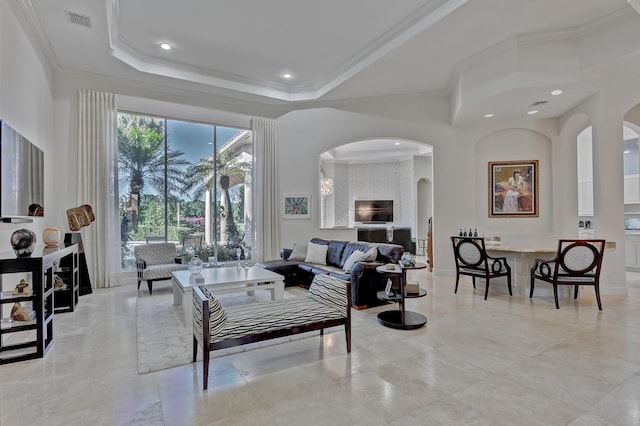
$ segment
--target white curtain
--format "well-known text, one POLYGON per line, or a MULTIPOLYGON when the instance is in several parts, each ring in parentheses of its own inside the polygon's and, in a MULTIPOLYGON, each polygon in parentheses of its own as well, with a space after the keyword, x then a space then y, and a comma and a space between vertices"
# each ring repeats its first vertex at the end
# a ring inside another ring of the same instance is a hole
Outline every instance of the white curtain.
POLYGON ((96 220, 81 230, 84 249, 92 286, 98 288, 118 285, 121 266, 119 223, 117 218, 118 196, 117 173, 117 111, 115 94, 81 89, 79 95, 79 120, 77 186, 76 205, 88 204, 92 206, 96 220))
POLYGON ((254 144, 254 160, 253 168, 254 176, 253 183, 254 187, 253 202, 256 235, 255 240, 256 249, 254 255, 257 261, 278 259, 280 245, 279 238, 279 211, 276 140, 276 127, 275 120, 261 117, 253 117, 251 122, 254 144))

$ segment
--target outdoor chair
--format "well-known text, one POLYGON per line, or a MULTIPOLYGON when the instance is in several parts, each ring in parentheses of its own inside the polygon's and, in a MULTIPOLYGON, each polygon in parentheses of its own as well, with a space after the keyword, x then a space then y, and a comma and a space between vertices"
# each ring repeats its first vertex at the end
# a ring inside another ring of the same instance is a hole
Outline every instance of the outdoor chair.
POLYGON ((174 243, 154 243, 150 244, 140 245, 134 247, 134 254, 137 266, 137 286, 139 291, 141 281, 146 280, 148 286, 149 294, 152 294, 152 286, 154 281, 172 279, 172 271, 188 269, 188 265, 184 265, 180 263, 180 259, 176 257, 176 247, 174 243))
POLYGON ((558 244, 558 248, 555 258, 548 260, 536 259, 531 271, 530 298, 533 296, 535 279, 544 281, 553 285, 554 296, 556 308, 559 309, 557 285, 574 285, 574 299, 577 299, 579 285, 586 285, 594 286, 598 308, 602 310, 599 287, 599 280, 605 244, 605 240, 599 239, 585 240, 561 239, 558 244))
POLYGON ((198 249, 201 247, 202 243, 202 236, 200 235, 196 235, 191 234, 183 236, 182 241, 182 249, 184 250, 188 247, 190 247, 194 249, 198 249))
POLYGON ((148 244, 155 243, 162 243, 166 242, 166 240, 164 236, 147 236, 145 237, 147 245, 148 244))
POLYGON ((485 278, 486 284, 484 298, 486 301, 488 294, 490 279, 505 276, 507 279, 509 294, 512 295, 511 276, 511 269, 507 262, 505 257, 491 257, 486 253, 484 238, 480 237, 463 237, 453 236, 451 238, 455 260, 456 270, 456 282, 454 294, 457 293, 460 275, 471 276, 474 289, 476 288, 475 278, 485 278))

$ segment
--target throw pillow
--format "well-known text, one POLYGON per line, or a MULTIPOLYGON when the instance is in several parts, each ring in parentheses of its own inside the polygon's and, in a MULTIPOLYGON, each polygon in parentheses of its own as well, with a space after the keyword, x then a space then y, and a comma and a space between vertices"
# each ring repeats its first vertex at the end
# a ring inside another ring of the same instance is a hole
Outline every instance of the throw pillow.
POLYGON ((372 248, 368 250, 365 254, 366 254, 366 257, 361 261, 370 261, 372 262, 377 260, 377 258, 378 252, 377 247, 372 247, 372 248))
POLYGON ((350 272, 353 267, 356 263, 362 261, 366 256, 368 254, 359 250, 355 250, 347 259, 344 264, 343 267, 344 272, 350 272))
POLYGON ((307 253, 306 257, 304 261, 310 263, 314 263, 322 265, 326 265, 326 260, 328 248, 328 245, 315 244, 310 242, 308 245, 307 253))
POLYGON ((287 259, 290 260, 295 260, 304 261, 306 257, 307 253, 307 246, 303 244, 294 244, 293 249, 291 253, 287 259))

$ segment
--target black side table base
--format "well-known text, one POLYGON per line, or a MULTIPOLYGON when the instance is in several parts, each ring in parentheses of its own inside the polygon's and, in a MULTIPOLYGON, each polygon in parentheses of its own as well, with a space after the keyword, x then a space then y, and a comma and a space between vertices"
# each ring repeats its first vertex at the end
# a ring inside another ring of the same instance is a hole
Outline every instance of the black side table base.
POLYGON ((402 319, 402 312, 399 310, 390 310, 382 312, 377 315, 378 321, 384 326, 396 329, 409 330, 421 328, 427 323, 427 317, 419 313, 411 311, 405 311, 405 320, 403 324, 402 319))

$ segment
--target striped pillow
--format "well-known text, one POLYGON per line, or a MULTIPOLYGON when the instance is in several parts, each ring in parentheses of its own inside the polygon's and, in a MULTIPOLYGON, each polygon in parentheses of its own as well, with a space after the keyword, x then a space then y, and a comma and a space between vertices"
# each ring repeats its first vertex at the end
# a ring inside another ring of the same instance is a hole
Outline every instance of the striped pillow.
POLYGON ((220 332, 225 326, 227 322, 227 317, 226 313, 220 303, 206 287, 200 286, 199 288, 203 293, 209 300, 209 304, 210 318, 209 322, 210 326, 210 335, 214 336, 220 332))
POLYGON ((362 261, 367 257, 367 253, 363 252, 359 250, 355 250, 344 263, 343 268, 344 272, 350 272, 354 265, 358 262, 362 261))

